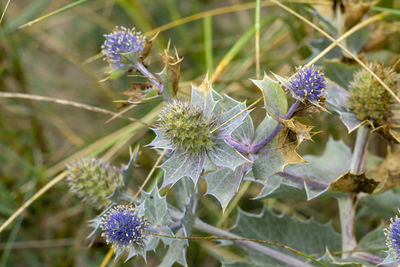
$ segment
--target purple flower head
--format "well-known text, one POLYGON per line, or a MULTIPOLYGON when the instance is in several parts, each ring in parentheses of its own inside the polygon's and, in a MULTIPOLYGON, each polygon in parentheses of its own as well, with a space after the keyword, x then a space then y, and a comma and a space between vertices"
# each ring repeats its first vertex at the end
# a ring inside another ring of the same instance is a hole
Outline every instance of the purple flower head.
POLYGON ((303 100, 318 101, 323 92, 326 88, 326 80, 324 74, 318 70, 315 66, 304 66, 302 67, 298 67, 296 72, 294 76, 290 81, 290 89, 295 97, 303 100))
POLYGON ((391 219, 391 223, 385 230, 386 239, 386 243, 388 247, 390 252, 395 259, 400 259, 400 220, 397 215, 396 217, 391 219))
POLYGON ((143 247, 146 236, 147 238, 147 233, 145 232, 148 228, 149 224, 143 216, 139 215, 138 211, 133 207, 129 205, 118 205, 105 214, 101 221, 100 225, 103 231, 103 235, 106 239, 107 243, 111 243, 113 248, 117 249, 126 250, 133 248, 139 247, 143 247))
POLYGON ((119 68, 124 66, 125 64, 123 61, 123 54, 129 55, 130 54, 134 54, 138 59, 143 50, 145 41, 145 37, 139 32, 135 32, 135 28, 129 29, 122 27, 117 26, 112 33, 104 35, 107 38, 101 48, 103 53, 110 64, 119 68))

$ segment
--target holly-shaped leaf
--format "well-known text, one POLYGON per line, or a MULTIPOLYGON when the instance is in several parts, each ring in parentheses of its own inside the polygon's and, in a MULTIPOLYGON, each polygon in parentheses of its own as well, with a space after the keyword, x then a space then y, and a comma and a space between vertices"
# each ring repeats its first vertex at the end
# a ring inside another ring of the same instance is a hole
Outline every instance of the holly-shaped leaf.
MULTIPOLYGON (((341 246, 341 236, 333 230, 330 224, 321 224, 310 219, 305 222, 300 222, 297 218, 284 215, 275 215, 264 209, 260 214, 252 214, 239 210, 239 214, 235 226, 229 231, 244 237, 275 242, 289 246, 308 255, 318 258, 314 255, 324 255, 326 248, 332 251, 340 250, 341 246)), ((286 264, 278 260, 247 248, 245 249, 248 253, 250 266, 282 266, 286 264)), ((264 245, 273 249, 304 261, 304 258, 286 249, 280 248, 270 245, 264 245)))
POLYGON ((271 180, 275 182, 272 187, 268 184, 269 178, 264 181, 265 186, 257 198, 263 198, 268 196, 279 188, 280 184, 297 188, 304 188, 307 195, 307 199, 311 199, 316 197, 327 191, 331 183, 344 174, 347 173, 350 167, 351 155, 351 150, 341 141, 336 141, 330 137, 322 156, 306 155, 303 158, 308 162, 304 163, 299 163, 286 166, 283 173, 278 174, 271 180))
POLYGON ((341 121, 347 128, 349 133, 355 130, 361 126, 364 122, 358 119, 354 113, 347 108, 348 95, 348 91, 343 88, 337 84, 331 81, 329 81, 327 85, 327 99, 326 103, 329 110, 333 112, 338 114, 341 121))
POLYGON ((286 114, 288 107, 287 99, 284 91, 280 86, 279 82, 273 80, 268 76, 264 74, 264 80, 250 80, 262 91, 264 99, 264 107, 267 111, 269 115, 276 119, 286 114))

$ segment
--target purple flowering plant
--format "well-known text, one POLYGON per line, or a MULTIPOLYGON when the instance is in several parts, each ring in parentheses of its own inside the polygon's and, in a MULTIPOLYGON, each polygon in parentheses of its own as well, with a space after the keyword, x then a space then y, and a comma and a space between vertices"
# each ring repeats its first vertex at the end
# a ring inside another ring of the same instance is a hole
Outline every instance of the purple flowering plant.
MULTIPOLYGON (((287 56, 260 61, 260 40, 256 39, 256 68, 249 68, 247 59, 237 68, 228 66, 239 46, 244 46, 252 32, 267 27, 272 31, 274 23, 272 17, 260 22, 240 39, 213 72, 208 56, 208 70, 194 78, 195 70, 203 68, 195 53, 185 59, 177 55, 193 48, 189 45, 173 47, 174 37, 167 43, 154 29, 152 38, 133 27, 118 26, 102 36, 101 54, 108 65, 105 81, 111 88, 131 86, 123 93, 126 99, 116 100, 124 109, 119 112, 85 106, 103 113, 130 120, 125 128, 99 141, 95 150, 90 146, 67 163, 60 180, 65 177, 68 190, 75 201, 89 210, 89 246, 102 249, 102 266, 113 264, 110 260, 114 254, 115 264, 171 266, 191 266, 212 264, 226 266, 395 266, 400 263, 400 219, 393 215, 400 202, 400 132, 400 97, 398 64, 385 55, 370 53, 366 33, 352 26, 365 20, 375 3, 361 5, 365 9, 359 10, 352 1, 340 4, 335 0, 333 17, 322 16, 322 10, 309 7, 304 12, 319 22, 316 26, 322 35, 296 50, 300 58, 287 56), (129 162, 117 167, 115 154, 129 149, 129 162), (207 263, 196 261, 207 253, 207 263), (246 81, 235 76, 246 72, 246 81), (351 12, 361 16, 349 18, 351 12), (229 74, 219 77, 225 69, 229 74), (274 61, 285 61, 276 66, 274 61)), ((274 4, 302 19, 306 18, 280 2, 273 0, 274 4)), ((68 137, 79 143, 80 138, 69 132, 68 137)), ((220 49, 208 44, 208 54, 220 49)), ((210 26, 210 17, 205 17, 204 27, 210 26)), ((256 1, 256 12, 260 12, 260 1, 256 1)), ((138 20, 138 25, 148 25, 138 20)))

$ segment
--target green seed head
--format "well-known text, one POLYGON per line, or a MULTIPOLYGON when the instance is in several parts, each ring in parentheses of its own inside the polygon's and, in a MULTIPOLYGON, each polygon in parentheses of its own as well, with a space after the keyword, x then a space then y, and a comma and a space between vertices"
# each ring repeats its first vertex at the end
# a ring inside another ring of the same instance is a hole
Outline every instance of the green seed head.
MULTIPOLYGON (((370 120, 373 124, 377 126, 386 124, 393 114, 391 110, 394 103, 393 97, 370 73, 363 69, 355 73, 353 81, 350 82, 349 101, 349 107, 356 115, 359 120, 370 120)), ((369 68, 395 93, 398 94, 397 81, 396 73, 390 68, 385 68, 382 64, 375 63, 369 64, 369 68)))
POLYGON ((206 118, 205 117, 202 109, 185 102, 173 101, 175 102, 170 103, 160 112, 158 125, 161 131, 174 147, 180 151, 194 154, 198 154, 213 147, 214 143, 212 139, 213 135, 212 130, 215 124, 215 120, 206 118))
POLYGON ((88 202, 97 208, 102 208, 107 206, 110 202, 109 198, 114 192, 117 186, 122 187, 123 185, 123 179, 122 170, 94 158, 90 159, 83 158, 78 160, 72 164, 67 166, 69 174, 68 178, 67 178, 70 190, 76 195, 84 201, 88 202))

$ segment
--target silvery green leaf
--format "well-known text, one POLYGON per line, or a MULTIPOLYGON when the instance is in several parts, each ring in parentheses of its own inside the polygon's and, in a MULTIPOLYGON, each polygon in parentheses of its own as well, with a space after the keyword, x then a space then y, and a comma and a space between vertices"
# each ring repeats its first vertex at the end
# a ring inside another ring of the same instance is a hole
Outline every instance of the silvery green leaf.
MULTIPOLYGON (((324 255, 326 248, 332 251, 337 251, 341 249, 341 236, 333 230, 330 224, 321 224, 311 219, 305 222, 300 221, 294 217, 290 217, 285 215, 275 215, 264 209, 260 214, 252 214, 239 210, 239 214, 235 226, 229 231, 244 237, 275 242, 289 246, 308 255, 324 255)), ((277 260, 250 249, 245 248, 249 256, 249 262, 255 266, 281 266, 286 265, 277 260)), ((269 245, 264 245, 304 261, 306 259, 288 250, 269 245)))
POLYGON ((399 194, 390 190, 385 192, 377 194, 369 195, 361 199, 362 204, 358 213, 361 216, 366 216, 371 214, 372 211, 377 216, 383 219, 388 220, 393 217, 393 215, 397 213, 400 206, 400 198, 399 194))
MULTIPOLYGON (((183 227, 177 231, 176 236, 188 236, 191 234, 193 225, 196 218, 196 212, 198 200, 198 194, 191 181, 191 180, 187 179, 181 179, 173 188, 175 195, 180 194, 184 196, 176 196, 178 205, 182 206, 183 212, 183 216, 180 220, 183 227), (185 203, 179 203, 180 200, 185 203)), ((166 254, 165 254, 161 263, 159 266, 163 267, 167 267, 172 266, 176 262, 184 266, 187 266, 186 259, 186 251, 188 244, 188 240, 173 240, 166 254)))
POLYGON ((182 213, 185 209, 185 208, 190 202, 194 193, 195 187, 195 186, 190 178, 186 177, 183 177, 185 178, 179 180, 172 188, 174 192, 174 197, 176 201, 177 206, 182 213))
MULTIPOLYGON (((254 162, 252 170, 253 176, 256 179, 264 181, 276 173, 282 171, 285 163, 285 159, 283 158, 281 153, 279 149, 278 139, 276 136, 272 141, 259 151, 250 158, 254 162)), ((273 130, 278 123, 270 116, 266 116, 265 118, 256 129, 255 135, 253 143, 258 143, 267 137, 273 130)))
POLYGON ((249 115, 249 111, 244 111, 245 109, 245 105, 244 103, 240 103, 231 109, 221 114, 217 117, 217 125, 224 125, 218 129, 219 134, 223 136, 230 136, 233 131, 242 124, 244 119, 249 115))
MULTIPOLYGON (((160 167, 164 170, 164 179, 163 183, 162 188, 170 184, 174 184, 183 177, 187 176, 191 178, 196 185, 204 166, 205 160, 205 155, 200 155, 196 156, 191 154, 187 154, 182 152, 175 151, 160 167)), ((226 152, 222 151, 221 154, 226 152)))
MULTIPOLYGON (((154 186, 152 190, 148 193, 143 190, 141 197, 141 204, 137 207, 139 211, 143 212, 146 219, 150 224, 150 228, 156 229, 162 234, 170 236, 174 234, 171 231, 168 226, 173 222, 169 214, 166 199, 166 197, 161 197, 157 186, 154 186)), ((145 247, 146 251, 153 250, 157 247, 160 237, 150 235, 146 241, 146 245, 145 247)), ((169 245, 172 239, 168 238, 161 237, 164 243, 169 245)))
POLYGON ((245 163, 249 162, 249 160, 247 159, 242 155, 238 152, 233 149, 230 145, 226 144, 224 140, 218 139, 217 139, 214 146, 211 150, 207 152, 208 159, 214 164, 220 167, 224 167, 232 169, 232 170, 245 163))
POLYGON ((224 211, 230 201, 236 194, 238 190, 245 173, 250 166, 251 168, 251 163, 240 166, 233 171, 233 170, 226 168, 221 168, 213 172, 208 173, 204 178, 207 183, 207 190, 206 194, 212 195, 219 201, 224 211))
POLYGON ((351 150, 341 141, 335 141, 334 139, 330 138, 326 146, 324 153, 320 156, 309 155, 303 156, 307 163, 299 163, 286 166, 284 170, 284 175, 279 174, 272 179, 274 185, 270 187, 268 186, 269 178, 264 182, 267 187, 260 194, 257 198, 264 198, 278 189, 279 183, 286 185, 284 186, 304 187, 308 199, 312 199, 327 191, 331 183, 343 174, 347 173, 350 167, 351 155, 351 150))
POLYGON ((198 107, 202 108, 205 116, 207 117, 211 117, 213 112, 216 105, 219 100, 218 99, 214 99, 215 95, 213 92, 213 89, 210 89, 207 93, 201 88, 197 88, 193 86, 192 88, 191 95, 191 104, 198 107))
POLYGON ((251 144, 254 138, 254 127, 253 122, 251 118, 251 116, 246 116, 239 127, 238 127, 232 132, 231 136, 237 140, 238 140, 244 144, 251 144))
MULTIPOLYGON (((161 263, 160 262, 159 267, 169 267, 173 265, 176 262, 182 265, 183 266, 187 266, 186 259, 186 250, 187 244, 182 240, 173 240, 167 252, 164 256, 161 263)), ((182 236, 184 231, 181 228, 177 233, 178 236, 182 236)))
POLYGON ((348 95, 348 91, 341 87, 337 84, 331 81, 329 81, 327 85, 327 97, 326 104, 329 110, 338 114, 341 120, 348 130, 349 133, 353 131, 359 127, 363 122, 357 118, 355 114, 347 108, 348 95))
POLYGON ((264 73, 264 80, 250 80, 262 91, 264 99, 264 108, 267 110, 268 114, 275 118, 278 118, 286 114, 288 107, 287 99, 285 94, 279 83, 273 80, 264 73))
POLYGON ((267 181, 262 183, 263 187, 256 199, 261 199, 266 197, 271 198, 278 198, 299 199, 303 200, 307 199, 307 195, 303 187, 303 184, 293 182, 289 180, 285 179, 279 174, 275 174, 267 179, 267 181))
POLYGON ((165 136, 159 129, 151 129, 155 132, 156 136, 148 146, 150 146, 161 149, 173 149, 173 147, 170 142, 165 136))
POLYGON ((385 258, 387 254, 383 251, 387 248, 386 241, 386 237, 383 230, 384 228, 380 226, 363 236, 361 240, 360 240, 358 244, 358 248, 361 250, 369 251, 374 254, 380 257, 385 258))

